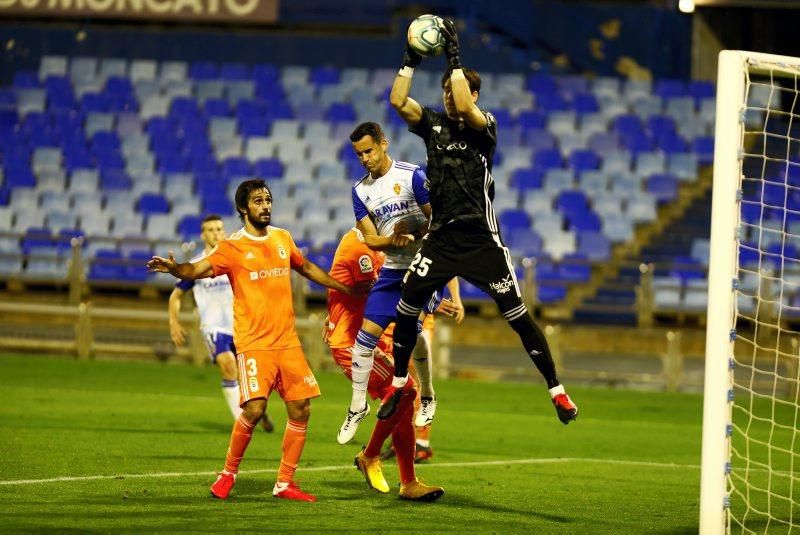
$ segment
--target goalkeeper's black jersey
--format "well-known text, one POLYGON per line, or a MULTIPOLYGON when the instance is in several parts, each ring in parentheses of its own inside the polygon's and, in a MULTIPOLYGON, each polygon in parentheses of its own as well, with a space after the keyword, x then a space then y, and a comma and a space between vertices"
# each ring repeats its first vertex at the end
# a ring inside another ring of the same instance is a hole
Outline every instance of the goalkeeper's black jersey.
POLYGON ((487 128, 482 131, 474 130, 461 121, 453 121, 444 114, 425 107, 420 122, 408 130, 418 135, 425 141, 427 150, 427 177, 432 213, 431 232, 452 222, 466 223, 497 233, 498 223, 492 205, 494 194, 494 182, 491 174, 492 162, 496 146, 496 121, 490 113, 484 112, 487 119, 487 128))

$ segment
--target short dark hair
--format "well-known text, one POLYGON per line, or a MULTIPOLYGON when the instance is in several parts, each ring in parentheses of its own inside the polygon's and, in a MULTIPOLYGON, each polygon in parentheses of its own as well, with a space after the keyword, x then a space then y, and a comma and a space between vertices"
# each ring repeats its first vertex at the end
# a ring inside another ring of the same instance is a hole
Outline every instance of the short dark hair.
POLYGON ((216 214, 208 214, 201 222, 201 228, 205 223, 213 221, 222 221, 222 217, 216 214))
POLYGON ((263 179, 250 179, 242 182, 237 188, 235 195, 235 203, 238 215, 241 220, 244 221, 244 215, 243 211, 246 212, 250 194, 254 191, 262 189, 266 189, 271 195, 271 191, 263 179))
POLYGON ((380 124, 373 122, 365 122, 358 125, 349 137, 352 143, 358 141, 367 135, 372 137, 373 140, 378 143, 386 138, 380 124))
MULTIPOLYGON (((480 93, 481 85, 481 78, 477 71, 469 68, 463 67, 462 70, 469 86, 470 92, 476 92, 480 93)), ((443 90, 446 82, 450 79, 453 69, 448 67, 441 80, 441 86, 443 90)))

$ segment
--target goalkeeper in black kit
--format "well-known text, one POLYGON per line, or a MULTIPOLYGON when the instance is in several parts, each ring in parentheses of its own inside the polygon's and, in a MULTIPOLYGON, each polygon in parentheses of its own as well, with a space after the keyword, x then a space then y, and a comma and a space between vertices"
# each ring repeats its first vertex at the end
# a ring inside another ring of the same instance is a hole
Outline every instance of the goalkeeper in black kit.
POLYGON ((442 79, 444 114, 425 107, 408 96, 414 70, 423 58, 407 44, 403 66, 393 84, 390 101, 412 132, 424 140, 427 150, 427 175, 432 215, 430 229, 405 276, 402 297, 398 305, 394 342, 395 371, 392 386, 387 392, 378 413, 379 420, 389 418, 394 412, 408 377, 408 364, 417 336, 417 318, 433 292, 456 276, 464 278, 491 296, 510 325, 519 336, 527 353, 545 379, 559 418, 565 425, 576 418, 579 411, 559 381, 547 341, 539 327, 535 324, 523 302, 510 255, 500 236, 498 221, 492 205, 495 187, 491 171, 497 136, 497 127, 494 117, 477 106, 481 82, 478 72, 461 66, 457 33, 453 21, 445 19, 442 24, 449 67, 442 79))

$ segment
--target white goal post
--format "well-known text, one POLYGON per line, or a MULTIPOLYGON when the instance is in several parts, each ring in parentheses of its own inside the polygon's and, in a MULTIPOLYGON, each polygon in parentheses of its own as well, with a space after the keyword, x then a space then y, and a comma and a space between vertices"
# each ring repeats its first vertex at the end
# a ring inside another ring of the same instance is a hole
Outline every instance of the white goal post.
POLYGON ((800 525, 800 451, 798 389, 800 310, 800 59, 742 51, 720 52, 717 89, 710 260, 701 464, 700 534, 790 532, 800 525))

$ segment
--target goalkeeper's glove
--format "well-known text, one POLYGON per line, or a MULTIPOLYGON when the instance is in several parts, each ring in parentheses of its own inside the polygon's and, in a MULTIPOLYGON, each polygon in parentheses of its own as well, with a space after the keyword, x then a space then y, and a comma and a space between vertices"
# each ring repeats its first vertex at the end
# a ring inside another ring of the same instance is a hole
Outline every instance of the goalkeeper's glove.
POLYGON ((403 60, 403 67, 415 68, 422 62, 423 57, 417 52, 407 43, 405 52, 403 60))
POLYGON ((462 68, 459 55, 459 45, 457 31, 453 20, 448 18, 443 18, 440 27, 446 40, 445 51, 448 61, 449 67, 452 69, 460 69, 462 68))

